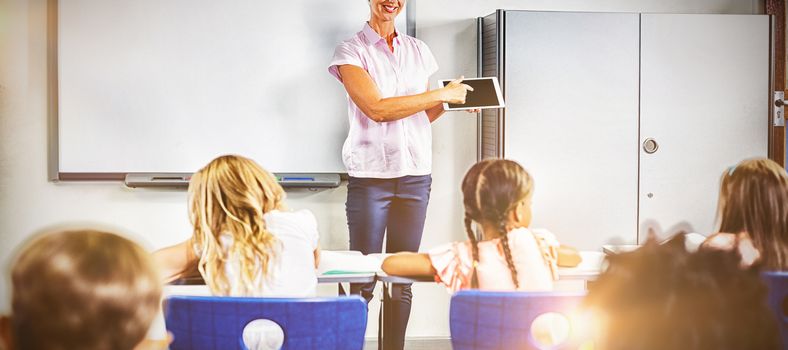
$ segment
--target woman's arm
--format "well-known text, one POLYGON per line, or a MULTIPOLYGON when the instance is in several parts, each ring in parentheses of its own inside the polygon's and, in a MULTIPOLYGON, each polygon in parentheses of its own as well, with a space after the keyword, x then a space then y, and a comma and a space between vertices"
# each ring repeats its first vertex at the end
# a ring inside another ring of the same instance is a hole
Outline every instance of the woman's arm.
POLYGON ((434 276, 436 272, 427 254, 405 252, 401 252, 388 257, 382 262, 382 270, 390 275, 405 276, 434 276))
POLYGON ((161 249, 154 252, 152 256, 154 261, 158 267, 165 283, 169 283, 182 277, 188 272, 194 269, 199 259, 193 251, 192 239, 188 240, 179 244, 161 249))
POLYGON ((464 103, 467 91, 472 91, 472 87, 461 83, 461 79, 453 81, 443 88, 428 91, 417 95, 401 96, 386 98, 382 98, 380 91, 373 80, 364 69, 353 65, 340 65, 339 70, 345 88, 353 102, 371 119, 377 122, 393 121, 407 117, 419 112, 434 108, 444 102, 455 103, 464 103))
POLYGON ((575 248, 563 245, 560 245, 558 249, 558 254, 557 265, 563 267, 575 267, 579 265, 582 259, 577 249, 575 248))
MULTIPOLYGON (((438 119, 439 117, 443 115, 445 111, 443 105, 443 103, 439 103, 433 107, 429 108, 425 111, 427 115, 430 122, 431 123, 438 119)), ((430 90, 430 86, 428 82, 426 89, 428 91, 430 90)))

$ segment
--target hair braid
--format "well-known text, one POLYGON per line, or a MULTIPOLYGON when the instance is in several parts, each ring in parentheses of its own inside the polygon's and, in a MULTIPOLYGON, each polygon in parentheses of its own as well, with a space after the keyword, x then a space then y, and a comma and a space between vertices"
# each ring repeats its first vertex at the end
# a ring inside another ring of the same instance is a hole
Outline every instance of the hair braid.
POLYGON ((471 283, 471 287, 476 290, 479 286, 477 272, 477 267, 479 259, 478 240, 475 234, 472 229, 472 220, 467 212, 464 219, 465 228, 470 241, 471 241, 473 262, 472 268, 471 283))
POLYGON ((508 233, 506 229, 506 226, 505 213, 499 221, 499 231, 502 237, 500 239, 504 253, 505 259, 511 274, 512 280, 515 286, 515 289, 519 289, 519 285, 516 268, 513 261, 512 255, 510 250, 509 243, 508 233))

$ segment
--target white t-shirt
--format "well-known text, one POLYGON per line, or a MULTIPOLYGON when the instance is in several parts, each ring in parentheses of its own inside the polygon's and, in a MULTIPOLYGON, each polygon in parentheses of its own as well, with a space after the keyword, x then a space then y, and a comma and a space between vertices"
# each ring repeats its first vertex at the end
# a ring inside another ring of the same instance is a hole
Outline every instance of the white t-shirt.
MULTIPOLYGON (((319 237, 316 220, 313 214, 307 210, 291 211, 283 211, 273 210, 264 215, 267 230, 275 236, 280 244, 278 257, 271 260, 268 278, 258 278, 255 283, 257 287, 252 294, 243 295, 236 284, 232 286, 230 296, 250 296, 303 297, 314 296, 316 292, 317 278, 314 256, 314 251, 318 246, 319 237)), ((225 265, 225 273, 231 284, 238 280, 239 268, 237 260, 231 257, 229 263, 225 265)), ((226 235, 221 238, 222 245, 226 247, 232 244, 232 236, 226 235)))

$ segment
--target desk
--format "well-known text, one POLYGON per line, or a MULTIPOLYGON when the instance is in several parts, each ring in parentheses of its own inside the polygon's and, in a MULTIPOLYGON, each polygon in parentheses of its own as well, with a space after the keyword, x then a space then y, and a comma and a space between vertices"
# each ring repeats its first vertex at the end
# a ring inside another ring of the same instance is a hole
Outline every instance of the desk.
POLYGON ((605 257, 605 253, 594 251, 581 251, 579 253, 582 259, 581 263, 577 266, 572 268, 562 267, 558 268, 559 281, 564 280, 584 280, 584 286, 587 286, 588 281, 595 280, 602 271, 605 257))
MULTIPOLYGON (((167 295, 185 294, 188 295, 211 295, 202 276, 191 276, 179 279, 170 283, 166 287, 167 295)), ((319 275, 317 278, 318 283, 324 284, 329 283, 336 283, 338 286, 339 295, 349 295, 349 289, 345 290, 342 283, 368 283, 375 282, 376 278, 376 273, 348 273, 346 274, 329 274, 319 275)))
POLYGON ((376 273, 348 273, 346 274, 326 274, 318 276, 318 283, 336 283, 338 286, 338 291, 340 295, 350 295, 350 289, 345 290, 345 289, 342 283, 370 283, 375 282, 376 278, 376 273))
POLYGON ((340 274, 322 275, 318 276, 318 283, 370 283, 375 281, 376 277, 376 273, 350 273, 348 274, 340 274))
MULTIPOLYGON (((369 283, 375 281, 376 273, 349 273, 347 274, 335 274, 321 275, 317 277, 318 283, 369 283)), ((204 279, 200 276, 192 276, 188 277, 182 278, 167 284, 172 286, 191 285, 205 285, 204 279)))
POLYGON ((586 270, 574 268, 559 268, 558 270, 559 280, 585 280, 587 281, 596 279, 600 273, 600 270, 586 270))
MULTIPOLYGON (((407 284, 423 282, 434 283, 434 277, 412 277, 390 276, 381 271, 375 273, 368 272, 364 273, 329 274, 318 275, 318 283, 337 283, 339 287, 339 294, 348 294, 341 283, 368 283, 378 281, 382 282, 383 292, 383 297, 381 301, 381 309, 378 319, 378 349, 382 349, 384 342, 384 333, 383 320, 387 306, 391 306, 391 284, 407 284)), ((585 283, 596 278, 600 273, 604 255, 600 252, 589 252, 585 251, 580 253, 583 261, 579 266, 572 268, 558 268, 559 280, 581 280, 585 283)), ((210 295, 210 292, 206 286, 202 277, 198 275, 176 281, 177 286, 168 286, 165 295, 173 295, 181 293, 192 295, 210 295)), ((361 255, 350 252, 336 252, 345 256, 361 255)))

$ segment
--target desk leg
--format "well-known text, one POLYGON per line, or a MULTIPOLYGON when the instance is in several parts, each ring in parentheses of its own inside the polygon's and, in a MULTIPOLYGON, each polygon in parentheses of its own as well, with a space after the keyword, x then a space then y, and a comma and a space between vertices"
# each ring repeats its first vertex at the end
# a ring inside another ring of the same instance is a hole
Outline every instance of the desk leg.
POLYGON ((385 334, 384 329, 386 313, 388 312, 387 308, 389 307, 390 303, 389 284, 386 282, 382 282, 382 296, 379 315, 378 324, 378 350, 384 350, 385 334))
POLYGON ((338 295, 341 296, 348 296, 349 294, 349 292, 345 290, 345 289, 342 283, 338 283, 338 295))

